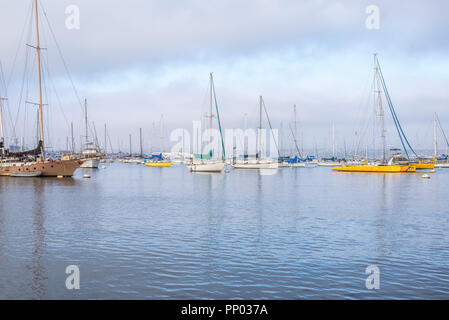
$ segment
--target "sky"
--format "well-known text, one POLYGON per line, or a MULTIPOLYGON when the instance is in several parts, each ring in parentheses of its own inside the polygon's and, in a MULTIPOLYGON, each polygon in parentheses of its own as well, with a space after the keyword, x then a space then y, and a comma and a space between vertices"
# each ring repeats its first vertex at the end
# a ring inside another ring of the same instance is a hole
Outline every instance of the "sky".
MULTIPOLYGON (((209 72, 213 72, 221 119, 223 128, 243 128, 245 116, 249 127, 257 127, 259 96, 263 96, 273 126, 279 128, 283 122, 285 145, 293 142, 286 129, 293 120, 293 104, 297 105, 298 139, 303 149, 312 148, 317 144, 320 149, 330 150, 332 143, 332 127, 334 123, 337 149, 342 150, 344 143, 349 150, 354 144, 373 146, 374 106, 372 102, 373 53, 377 53, 390 94, 403 127, 414 147, 432 149, 433 129, 433 112, 437 112, 444 128, 449 132, 449 18, 449 3, 445 1, 371 1, 278 0, 214 1, 84 0, 40 0, 40 30, 46 93, 44 100, 47 123, 46 134, 53 148, 64 148, 73 121, 77 145, 84 130, 82 104, 86 97, 88 104, 89 122, 94 123, 101 144, 105 123, 113 149, 129 149, 129 133, 136 146, 140 127, 144 131, 144 150, 156 143, 156 133, 162 113, 165 137, 175 128, 192 129, 192 121, 199 120, 208 109, 209 72), (79 29, 67 29, 66 20, 72 16, 65 10, 72 5, 79 7, 79 29), (366 10, 371 4, 379 8, 379 29, 368 29, 366 23, 372 14, 366 10)), ((35 107, 23 101, 37 101, 35 54, 26 44, 35 45, 34 29, 29 29, 32 0, 9 1, 0 0, 0 56, 5 82, 0 87, 0 95, 5 96, 5 127, 7 136, 25 136, 26 143, 32 143, 35 132, 35 107), (24 73, 26 61, 29 73, 24 73)), ((385 119, 388 145, 400 147, 391 116, 387 114, 385 119)), ((380 135, 377 131, 374 135, 377 142, 380 135)))

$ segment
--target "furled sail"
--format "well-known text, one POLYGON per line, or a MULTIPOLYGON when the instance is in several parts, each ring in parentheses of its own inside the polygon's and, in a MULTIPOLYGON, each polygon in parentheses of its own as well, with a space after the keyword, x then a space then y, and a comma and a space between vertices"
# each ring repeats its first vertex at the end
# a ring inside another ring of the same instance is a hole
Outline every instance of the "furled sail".
POLYGON ((31 155, 37 155, 41 154, 43 145, 41 140, 40 140, 37 147, 35 149, 31 150, 24 151, 18 152, 8 152, 6 149, 5 152, 6 156, 13 157, 21 157, 31 155))

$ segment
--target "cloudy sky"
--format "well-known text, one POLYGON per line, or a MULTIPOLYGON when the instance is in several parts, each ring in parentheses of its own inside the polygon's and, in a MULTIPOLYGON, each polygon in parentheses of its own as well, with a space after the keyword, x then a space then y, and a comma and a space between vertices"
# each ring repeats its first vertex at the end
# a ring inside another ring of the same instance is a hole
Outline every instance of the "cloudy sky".
MULTIPOLYGON (((445 1, 404 1, 244 0, 211 1, 87 0, 40 0, 68 67, 79 97, 88 99, 90 118, 97 128, 99 139, 103 140, 103 127, 106 122, 114 149, 120 143, 125 150, 131 133, 137 144, 138 128, 143 127, 146 147, 151 143, 153 121, 157 127, 162 113, 167 133, 174 128, 183 127, 191 130, 193 120, 198 120, 208 109, 208 74, 213 71, 223 126, 227 128, 242 127, 246 113, 249 127, 256 127, 258 119, 258 96, 263 95, 273 125, 278 128, 282 120, 285 129, 293 118, 293 104, 297 106, 302 141, 305 148, 312 148, 316 142, 320 148, 329 149, 331 145, 331 126, 335 122, 337 147, 352 147, 356 130, 362 145, 372 145, 374 115, 371 89, 373 66, 373 53, 377 52, 393 103, 407 135, 417 148, 432 148, 432 112, 437 112, 445 128, 449 129, 449 3, 445 1), (66 8, 74 4, 80 9, 80 28, 68 30, 66 8), (368 5, 379 6, 380 29, 367 29, 368 5)), ((34 56, 25 43, 34 44, 35 39, 28 26, 32 0, 0 1, 0 56, 5 82, 0 88, 3 96, 7 95, 6 128, 9 136, 15 127, 16 136, 25 136, 30 142, 34 133, 35 106, 23 103, 24 99, 36 101, 34 56), (23 72, 27 60, 29 73, 23 72)), ((50 114, 48 131, 53 146, 64 147, 70 123, 74 121, 76 141, 82 133, 82 110, 61 59, 42 10, 40 18, 44 66, 50 114)), ((389 144, 399 147, 390 115, 386 119, 389 144)))

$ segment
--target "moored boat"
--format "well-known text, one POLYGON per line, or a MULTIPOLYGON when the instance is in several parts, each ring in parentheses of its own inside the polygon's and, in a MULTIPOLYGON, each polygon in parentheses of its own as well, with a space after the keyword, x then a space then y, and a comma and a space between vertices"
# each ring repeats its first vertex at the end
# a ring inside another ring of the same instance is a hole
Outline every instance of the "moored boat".
POLYGON ((153 162, 145 162, 145 165, 149 167, 169 167, 174 163, 171 161, 155 161, 153 162))
POLYGON ((379 106, 380 125, 382 142, 382 161, 373 165, 368 163, 368 159, 364 165, 344 165, 332 168, 332 170, 342 172, 368 172, 391 173, 402 173, 415 172, 417 168, 416 168, 415 164, 410 163, 404 141, 405 141, 412 152, 415 153, 411 147, 401 127, 387 90, 386 84, 380 69, 379 64, 376 53, 374 56, 375 72, 377 88, 375 90, 379 106), (407 159, 398 153, 392 155, 391 159, 387 163, 386 158, 386 147, 384 123, 384 112, 382 102, 381 89, 383 89, 397 130, 402 144, 407 155, 407 159))
POLYGON ((34 0, 34 16, 36 32, 36 45, 32 47, 36 49, 37 59, 37 70, 38 90, 39 102, 34 104, 39 107, 38 112, 38 132, 39 134, 37 147, 32 150, 17 152, 11 152, 5 148, 2 116, 1 99, 0 102, 0 120, 1 132, 0 147, 1 151, 0 166, 0 176, 20 176, 35 177, 40 176, 45 177, 68 176, 72 176, 77 168, 82 164, 81 160, 75 159, 67 155, 58 160, 53 160, 46 157, 44 135, 44 124, 42 84, 41 65, 41 51, 39 35, 38 6, 38 1, 34 0))
POLYGON ((414 172, 416 171, 416 167, 408 165, 384 165, 381 164, 377 165, 363 165, 347 166, 345 165, 337 167, 331 169, 335 171, 348 172, 368 172, 391 173, 395 173, 414 172))
POLYGON ((214 74, 210 73, 210 111, 209 116, 210 120, 209 125, 209 129, 212 129, 212 120, 215 116, 213 114, 213 101, 215 101, 216 116, 218 124, 220 134, 222 151, 222 159, 213 159, 213 154, 212 149, 209 153, 210 157, 209 155, 205 160, 202 153, 197 153, 200 157, 199 159, 194 155, 191 162, 187 164, 187 168, 188 168, 190 172, 221 172, 226 165, 226 157, 221 126, 220 118, 214 84, 213 75, 214 74))

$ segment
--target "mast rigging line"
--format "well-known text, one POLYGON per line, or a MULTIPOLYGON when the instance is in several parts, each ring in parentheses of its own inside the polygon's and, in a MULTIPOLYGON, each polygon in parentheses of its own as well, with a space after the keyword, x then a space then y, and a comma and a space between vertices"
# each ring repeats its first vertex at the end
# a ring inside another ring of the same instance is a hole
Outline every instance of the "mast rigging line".
POLYGON ((449 142, 447 137, 445 133, 445 131, 444 131, 439 118, 437 114, 436 116, 437 122, 440 129, 447 145, 449 148, 449 142))
POLYGON ((213 96, 214 94, 215 107, 216 105, 217 118, 220 132, 222 148, 223 152, 222 157, 223 161, 226 157, 224 144, 222 131, 221 127, 221 123, 218 109, 218 105, 216 95, 214 82, 213 78, 212 73, 211 73, 213 96))
POLYGON ((303 158, 297 144, 297 141, 292 129, 290 123, 289 125, 290 131, 293 137, 295 145, 297 152, 301 159, 303 158))
POLYGON ((267 119, 268 123, 269 123, 270 129, 273 139, 273 141, 276 147, 279 159, 281 157, 280 153, 276 140, 274 136, 273 130, 271 124, 271 122, 269 118, 267 110, 264 99, 262 97, 262 102, 267 119))
POLYGON ((379 62, 377 59, 377 63, 379 70, 380 76, 382 84, 389 108, 391 113, 397 130, 403 147, 407 157, 409 160, 409 155, 407 151, 406 147, 404 143, 404 139, 409 148, 417 158, 417 154, 411 146, 404 132, 397 116, 393 105, 387 88, 379 62))
POLYGON ((49 30, 54 42, 55 42, 57 50, 59 54, 70 82, 73 90, 78 101, 79 106, 81 110, 82 112, 83 110, 83 105, 79 93, 78 95, 78 90, 77 90, 70 72, 67 64, 65 60, 61 49, 57 40, 54 32, 52 28, 46 12, 45 9, 40 0, 38 0, 41 6, 42 11, 48 26, 49 30))
MULTIPOLYGON (((31 29, 31 25, 30 21, 32 20, 34 6, 34 2, 30 1, 29 9, 29 12, 26 19, 22 30, 21 33, 13 61, 12 68, 8 78, 8 80, 6 84, 6 90, 7 92, 12 79, 12 75, 14 74, 15 67, 20 49, 24 35, 24 34, 28 24, 30 29, 31 29)), ((7 93, 6 91, 5 94, 7 93)))

